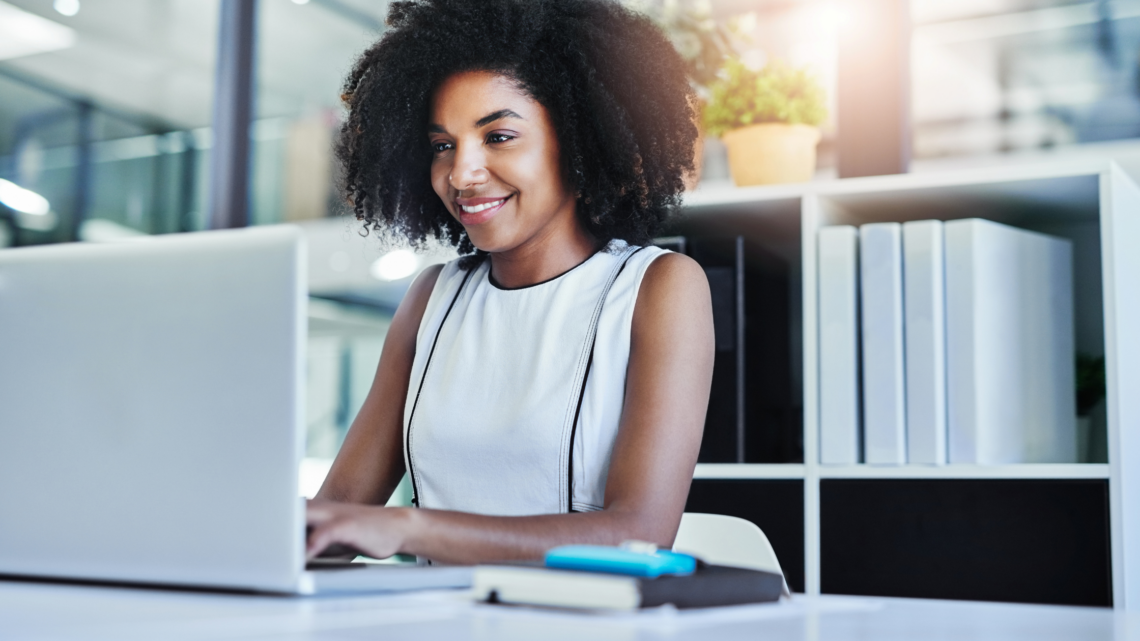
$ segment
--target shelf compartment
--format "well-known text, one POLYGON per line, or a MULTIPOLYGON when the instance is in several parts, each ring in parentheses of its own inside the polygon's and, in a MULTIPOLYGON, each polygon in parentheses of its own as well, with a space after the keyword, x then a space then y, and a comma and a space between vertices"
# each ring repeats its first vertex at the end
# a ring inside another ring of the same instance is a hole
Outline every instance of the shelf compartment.
MULTIPOLYGON (((694 479, 684 511, 728 515, 751 521, 763 530, 773 548, 791 590, 802 593, 805 588, 805 572, 804 483, 800 480, 773 479, 694 479)), ((771 465, 746 467, 778 467, 771 465)))
POLYGON ((803 462, 803 429, 802 198, 791 196, 786 188, 766 198, 737 202, 720 200, 698 205, 686 196, 686 206, 672 222, 665 235, 686 237, 690 255, 707 268, 721 269, 735 263, 742 272, 742 290, 732 309, 735 313, 743 312, 744 321, 739 327, 741 344, 734 343, 728 351, 718 351, 708 420, 700 461, 710 463, 752 463, 777 464, 803 462), (734 369, 730 360, 737 357, 743 348, 743 361, 734 369), (731 428, 732 448, 724 448, 731 428), (736 396, 737 384, 743 384, 743 396, 736 396), (736 440, 737 430, 743 431, 743 444, 736 440), (743 406, 742 412, 731 404, 738 399, 743 406), (740 249, 742 264, 736 262, 740 249))
POLYGON ((820 482, 821 553, 821 591, 825 593, 926 598, 984 600, 1070 605, 1112 606, 1112 571, 1110 567, 1108 480, 1092 479, 939 479, 897 480, 833 479, 820 482))
MULTIPOLYGON (((1106 354, 1101 211, 1107 206, 1102 202, 1101 185, 1105 165, 1092 166, 1042 168, 961 172, 935 176, 893 176, 821 185, 816 191, 814 229, 834 225, 853 225, 933 219, 948 221, 969 218, 980 218, 1068 240, 1072 246, 1074 358, 1077 354, 1095 358, 1106 354)), ((1107 459, 1107 419, 1102 406, 1094 407, 1078 447, 1079 463, 1104 463, 1107 459)), ((878 476, 871 473, 851 476, 878 476)))

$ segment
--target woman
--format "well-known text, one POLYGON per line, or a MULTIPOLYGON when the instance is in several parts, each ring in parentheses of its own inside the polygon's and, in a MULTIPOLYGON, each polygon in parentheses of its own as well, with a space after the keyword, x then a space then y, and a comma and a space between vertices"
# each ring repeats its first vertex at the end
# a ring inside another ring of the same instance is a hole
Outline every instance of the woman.
POLYGON ((685 172, 693 170, 693 102, 680 59, 664 36, 649 21, 607 0, 428 0, 392 4, 387 34, 361 57, 346 82, 347 119, 338 147, 349 197, 365 227, 419 243, 432 236, 453 243, 466 257, 425 271, 416 279, 393 319, 371 390, 308 514, 310 557, 339 544, 378 558, 401 552, 447 563, 539 558, 552 546, 570 543, 616 544, 632 538, 670 547, 678 527, 698 453, 711 380, 714 348, 710 297, 704 273, 690 258, 646 246, 680 196, 685 172), (417 508, 382 508, 405 472, 410 474, 417 508))

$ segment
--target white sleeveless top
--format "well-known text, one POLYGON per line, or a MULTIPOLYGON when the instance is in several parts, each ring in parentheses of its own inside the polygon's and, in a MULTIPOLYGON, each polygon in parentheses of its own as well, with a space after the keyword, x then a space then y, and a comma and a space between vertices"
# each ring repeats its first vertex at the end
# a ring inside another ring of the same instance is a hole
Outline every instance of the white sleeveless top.
POLYGON ((508 291, 491 283, 489 259, 470 271, 461 270, 455 260, 443 266, 421 321, 404 414, 405 459, 417 506, 503 516, 513 516, 602 510, 605 483, 623 406, 633 313, 641 280, 650 263, 665 251, 655 247, 635 247, 616 240, 578 266, 552 280, 508 291))

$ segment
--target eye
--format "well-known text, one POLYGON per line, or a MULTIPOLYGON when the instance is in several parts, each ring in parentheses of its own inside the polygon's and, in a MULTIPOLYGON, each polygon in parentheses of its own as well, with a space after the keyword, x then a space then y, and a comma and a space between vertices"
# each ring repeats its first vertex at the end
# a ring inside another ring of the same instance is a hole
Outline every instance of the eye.
POLYGON ((430 142, 432 150, 436 154, 440 154, 452 148, 452 144, 448 142, 444 141, 436 141, 431 143, 430 142))
POLYGON ((506 142, 515 138, 515 136, 503 133, 490 133, 487 138, 487 142, 491 144, 506 142))

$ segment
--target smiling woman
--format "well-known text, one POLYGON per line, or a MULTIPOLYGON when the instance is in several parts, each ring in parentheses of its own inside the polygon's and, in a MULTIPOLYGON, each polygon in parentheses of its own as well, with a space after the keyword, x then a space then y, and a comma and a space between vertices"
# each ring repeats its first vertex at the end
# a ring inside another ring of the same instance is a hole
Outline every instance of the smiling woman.
POLYGON ((694 154, 692 99, 678 55, 651 22, 606 0, 437 0, 392 4, 389 33, 361 57, 345 85, 349 114, 339 145, 349 200, 367 228, 418 243, 432 236, 456 245, 465 256, 419 276, 393 319, 372 389, 308 514, 310 556, 343 546, 379 558, 399 552, 451 563, 537 558, 553 545, 642 539, 669 547, 676 533, 699 447, 712 373, 713 343, 711 304, 703 271, 689 258, 646 245, 676 203, 694 154), (381 508, 406 471, 412 481, 414 508, 381 508))
POLYGON ((361 56, 345 83, 344 96, 349 113, 336 151, 345 168, 345 187, 357 216, 379 232, 394 233, 415 243, 434 235, 454 243, 463 254, 474 250, 463 228, 432 193, 428 181, 434 150, 424 142, 431 104, 444 81, 459 71, 491 71, 508 79, 545 109, 556 134, 564 179, 577 198, 578 214, 585 228, 599 240, 618 238, 637 244, 649 241, 682 191, 685 173, 691 171, 696 136, 694 99, 682 61, 669 41, 649 20, 607 0, 535 0, 530 2, 438 0, 431 2, 395 2, 390 9, 388 33, 361 56))
MULTIPOLYGON (((431 167, 432 186, 449 213, 459 221, 471 242, 482 251, 500 256, 517 254, 504 251, 530 244, 542 244, 546 251, 563 253, 573 265, 575 256, 591 254, 597 242, 576 217, 576 197, 564 179, 557 134, 545 108, 527 94, 516 81, 490 71, 470 71, 452 75, 437 89, 432 105, 429 138, 434 154, 431 167), (542 240, 556 237, 560 241, 552 243, 542 240)), ((521 263, 541 271, 518 271, 519 261, 512 261, 513 270, 492 270, 492 276, 506 288, 542 281, 555 274, 542 272, 543 266, 568 262, 549 255, 546 260, 521 263)))

